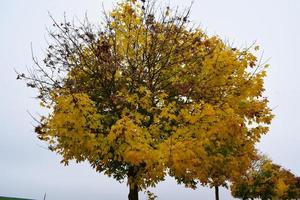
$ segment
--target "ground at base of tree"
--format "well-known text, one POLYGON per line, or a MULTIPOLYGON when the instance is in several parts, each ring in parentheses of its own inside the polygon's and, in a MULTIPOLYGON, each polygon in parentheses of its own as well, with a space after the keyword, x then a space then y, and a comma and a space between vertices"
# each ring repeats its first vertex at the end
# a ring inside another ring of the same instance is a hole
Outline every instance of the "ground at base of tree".
POLYGON ((0 196, 0 200, 32 200, 30 199, 20 198, 10 197, 6 197, 0 196))

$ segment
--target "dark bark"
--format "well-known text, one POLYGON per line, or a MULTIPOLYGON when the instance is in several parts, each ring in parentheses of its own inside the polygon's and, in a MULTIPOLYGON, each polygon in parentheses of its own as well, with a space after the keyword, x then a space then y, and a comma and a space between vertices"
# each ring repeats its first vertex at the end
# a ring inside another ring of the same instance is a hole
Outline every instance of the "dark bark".
POLYGON ((219 187, 217 186, 215 186, 215 200, 219 200, 219 187))
POLYGON ((138 188, 136 184, 131 184, 130 186, 129 184, 129 189, 128 200, 138 200, 138 188))
POLYGON ((136 172, 134 167, 129 167, 128 174, 128 183, 129 189, 128 200, 138 200, 138 194, 139 190, 137 185, 134 181, 136 180, 136 172))

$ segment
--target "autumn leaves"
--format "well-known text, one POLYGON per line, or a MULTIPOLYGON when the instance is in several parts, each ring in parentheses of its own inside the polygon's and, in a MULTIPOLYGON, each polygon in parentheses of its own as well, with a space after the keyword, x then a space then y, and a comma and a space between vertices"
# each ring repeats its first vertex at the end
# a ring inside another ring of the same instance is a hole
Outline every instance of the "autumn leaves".
POLYGON ((67 22, 59 24, 54 21, 56 29, 50 33, 53 43, 48 50, 47 60, 44 66, 38 64, 25 79, 40 92, 39 97, 45 106, 51 109, 49 116, 43 117, 38 127, 40 139, 48 141, 52 150, 62 155, 65 165, 70 160, 82 161, 86 160, 98 171, 114 177, 118 182, 127 179, 130 188, 129 199, 136 200, 138 191, 155 185, 167 175, 171 175, 180 183, 193 188, 199 183, 218 187, 235 180, 248 169, 256 155, 255 144, 266 132, 273 116, 267 105, 267 99, 262 97, 265 66, 260 66, 250 49, 245 50, 232 48, 216 36, 210 37, 200 29, 191 27, 187 19, 190 11, 181 14, 168 8, 164 13, 156 14, 152 2, 128 0, 120 3, 111 13, 107 14, 101 30, 96 30, 87 22, 78 27, 67 22))

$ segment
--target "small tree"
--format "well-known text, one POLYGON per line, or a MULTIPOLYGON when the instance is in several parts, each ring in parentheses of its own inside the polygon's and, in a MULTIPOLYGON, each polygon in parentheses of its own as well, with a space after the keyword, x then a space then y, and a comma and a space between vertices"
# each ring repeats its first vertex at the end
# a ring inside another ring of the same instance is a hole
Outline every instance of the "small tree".
POLYGON ((256 57, 247 50, 238 50, 227 45, 217 36, 209 37, 200 29, 192 27, 189 22, 189 9, 182 14, 173 11, 168 7, 160 13, 156 13, 153 2, 145 1, 128 0, 121 3, 109 14, 104 14, 105 20, 102 27, 97 29, 87 21, 78 26, 66 21, 59 23, 53 20, 54 30, 48 31, 52 40, 47 50, 46 57, 41 64, 34 57, 35 67, 29 70, 29 75, 19 74, 17 78, 26 80, 29 87, 36 88, 41 105, 50 109, 50 114, 41 118, 35 130, 40 140, 48 141, 49 149, 63 155, 62 162, 67 165, 70 160, 82 161, 86 160, 98 171, 114 177, 118 182, 126 179, 129 186, 128 200, 137 200, 139 191, 164 179, 167 170, 180 181, 194 185, 197 179, 203 184, 218 186, 244 169, 251 158, 254 144, 268 129, 260 124, 269 124, 272 117, 267 106, 267 100, 261 97, 263 89, 264 66, 256 65, 256 57), (252 123, 257 125, 250 128, 246 125, 252 123))
POLYGON ((270 160, 264 156, 260 156, 258 160, 253 161, 252 166, 245 175, 231 185, 231 192, 234 197, 242 199, 250 199, 259 198, 263 200, 272 199, 295 199, 299 198, 298 194, 299 190, 297 187, 297 180, 296 176, 289 171, 274 163, 270 160))

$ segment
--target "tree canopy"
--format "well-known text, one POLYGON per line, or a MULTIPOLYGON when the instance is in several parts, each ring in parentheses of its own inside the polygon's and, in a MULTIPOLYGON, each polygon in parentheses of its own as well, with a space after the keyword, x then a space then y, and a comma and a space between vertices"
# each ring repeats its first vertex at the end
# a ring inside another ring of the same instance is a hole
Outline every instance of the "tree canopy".
POLYGON ((260 62, 252 52, 259 47, 240 49, 231 46, 216 36, 209 36, 199 28, 193 27, 189 20, 190 9, 181 13, 167 7, 159 13, 151 1, 126 0, 120 3, 108 14, 104 13, 105 19, 101 26, 95 27, 86 21, 79 25, 65 21, 59 23, 53 20, 53 28, 49 32, 51 40, 46 57, 42 63, 34 58, 35 66, 26 74, 19 74, 18 78, 26 80, 29 87, 37 88, 41 106, 49 108, 50 114, 41 118, 35 130, 41 140, 47 141, 50 149, 62 155, 64 164, 68 164, 69 160, 87 161, 98 171, 114 177, 118 182, 127 179, 130 188, 129 199, 138 199, 138 191, 162 181, 167 173, 174 177, 180 182, 192 187, 199 181, 204 185, 217 186, 224 185, 227 180, 233 180, 248 169, 256 154, 254 146, 266 132, 273 116, 267 104, 268 100, 263 95, 263 79, 266 75, 266 64, 260 62))

